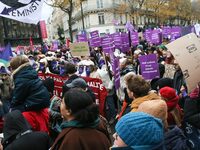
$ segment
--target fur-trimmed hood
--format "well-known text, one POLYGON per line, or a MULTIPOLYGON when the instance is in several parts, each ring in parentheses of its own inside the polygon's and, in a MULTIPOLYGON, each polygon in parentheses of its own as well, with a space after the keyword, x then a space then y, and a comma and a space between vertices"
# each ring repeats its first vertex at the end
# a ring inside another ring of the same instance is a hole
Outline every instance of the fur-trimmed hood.
POLYGON ((25 67, 30 66, 31 66, 29 62, 26 63, 21 65, 16 69, 12 72, 11 76, 12 80, 13 78, 19 71, 25 67))

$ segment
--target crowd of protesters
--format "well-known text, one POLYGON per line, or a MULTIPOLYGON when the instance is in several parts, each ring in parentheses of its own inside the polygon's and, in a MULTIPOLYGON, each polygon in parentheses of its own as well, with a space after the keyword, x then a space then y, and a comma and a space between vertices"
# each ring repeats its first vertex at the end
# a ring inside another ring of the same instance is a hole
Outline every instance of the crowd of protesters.
POLYGON ((19 55, 12 58, 8 67, 1 63, 0 66, 0 129, 3 134, 1 144, 1 149, 10 150, 37 150, 46 150, 50 149, 55 150, 62 150, 66 149, 73 150, 106 150, 110 149, 144 150, 179 150, 200 149, 199 131, 200 127, 200 86, 197 82, 197 88, 188 94, 187 85, 180 67, 173 56, 164 45, 157 46, 147 44, 145 40, 140 40, 140 45, 131 49, 125 54, 121 53, 120 50, 115 50, 114 55, 120 59, 120 93, 116 92, 113 77, 113 73, 109 55, 104 56, 101 47, 91 48, 89 57, 78 57, 72 56, 69 49, 63 48, 56 51, 50 51, 39 50, 24 52, 24 55, 19 55), (149 81, 145 80, 141 75, 139 57, 147 54, 156 54, 159 65, 160 77, 149 81), (83 78, 84 76, 92 78, 99 78, 102 82, 108 93, 105 99, 105 116, 100 116, 98 105, 96 102, 94 93, 83 78), (55 74, 68 78, 64 83, 62 89, 62 98, 54 94, 54 80, 49 78, 42 81, 38 76, 38 72, 55 74))

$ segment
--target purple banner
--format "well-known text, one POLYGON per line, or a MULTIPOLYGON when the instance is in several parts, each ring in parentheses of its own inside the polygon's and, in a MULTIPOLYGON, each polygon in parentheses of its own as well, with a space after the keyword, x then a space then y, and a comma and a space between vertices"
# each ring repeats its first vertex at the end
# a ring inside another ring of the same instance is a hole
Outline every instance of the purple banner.
POLYGON ((157 58, 156 54, 152 54, 148 55, 140 56, 139 58, 141 70, 142 75, 144 79, 149 80, 156 78, 159 78, 160 76, 159 70, 159 66, 157 62, 157 58))
POLYGON ((113 40, 111 36, 107 35, 101 38, 101 45, 103 49, 103 50, 105 53, 109 53, 111 51, 109 50, 114 50, 113 40))
POLYGON ((138 32, 131 32, 131 38, 132 44, 133 46, 137 46, 139 43, 139 41, 138 32))
POLYGON ((88 42, 87 35, 85 34, 81 34, 77 35, 77 42, 88 42))
POLYGON ((99 32, 97 31, 92 31, 94 32, 90 32, 91 39, 90 40, 90 46, 93 47, 97 47, 101 46, 101 38, 99 36, 99 32))
POLYGON ((131 32, 134 31, 134 27, 131 23, 131 22, 128 21, 125 26, 126 29, 131 32))
POLYGON ((121 47, 121 52, 126 53, 128 50, 129 52, 130 47, 129 40, 129 35, 126 33, 121 33, 121 42, 122 40, 121 47))

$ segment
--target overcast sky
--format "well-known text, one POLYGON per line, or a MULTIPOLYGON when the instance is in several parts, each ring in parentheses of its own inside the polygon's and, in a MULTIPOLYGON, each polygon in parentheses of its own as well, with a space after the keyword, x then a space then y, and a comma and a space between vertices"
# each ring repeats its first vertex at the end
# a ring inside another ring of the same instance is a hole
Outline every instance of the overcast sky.
POLYGON ((49 6, 45 3, 44 2, 42 12, 42 16, 41 20, 46 20, 47 22, 47 20, 50 16, 53 10, 53 8, 49 6))

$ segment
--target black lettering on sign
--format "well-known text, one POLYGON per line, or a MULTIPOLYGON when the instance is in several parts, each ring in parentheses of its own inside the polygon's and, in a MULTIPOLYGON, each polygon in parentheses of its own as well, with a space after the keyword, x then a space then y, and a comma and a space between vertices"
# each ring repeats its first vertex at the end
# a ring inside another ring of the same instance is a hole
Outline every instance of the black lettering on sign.
POLYGON ((188 70, 184 70, 183 73, 185 79, 189 78, 190 75, 189 74, 188 70))
POLYGON ((186 47, 186 49, 187 49, 189 53, 193 53, 193 52, 197 51, 197 48, 195 44, 192 44, 186 47))

